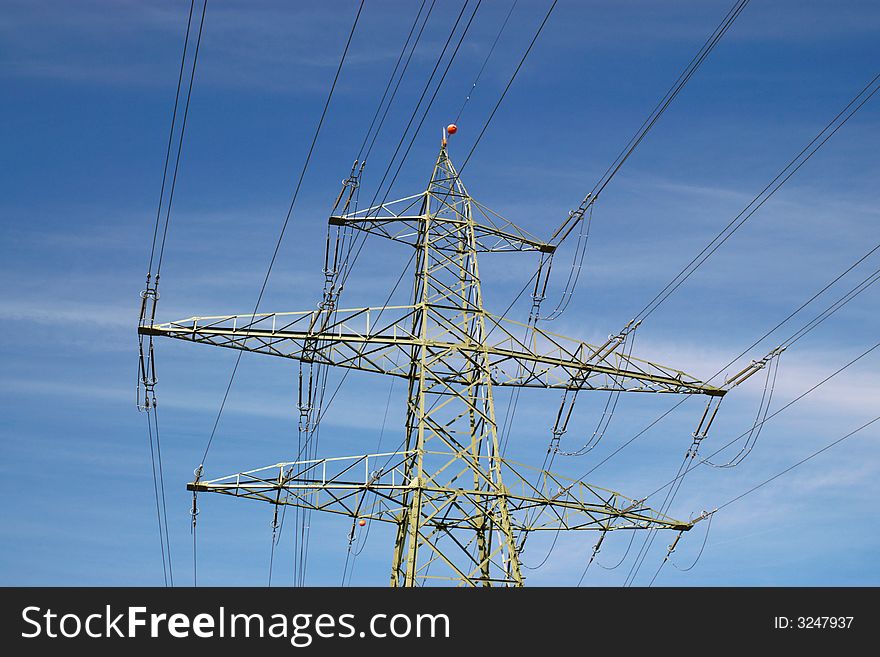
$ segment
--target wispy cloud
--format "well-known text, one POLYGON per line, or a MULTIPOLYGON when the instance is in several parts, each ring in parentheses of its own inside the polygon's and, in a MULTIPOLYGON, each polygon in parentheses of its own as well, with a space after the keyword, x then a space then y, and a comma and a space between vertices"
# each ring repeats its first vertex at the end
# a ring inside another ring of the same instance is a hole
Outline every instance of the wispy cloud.
MULTIPOLYGON (((78 4, 74 11, 52 2, 38 0, 34 2, 14 2, 6 8, 4 19, 0 24, 0 34, 14 56, 7 57, 0 68, 0 75, 108 84, 165 85, 169 71, 148 54, 156 42, 168 44, 166 64, 173 66, 180 52, 188 7, 180 3, 109 2, 98 0, 78 4), (127 57, 113 56, 124 49, 127 57)), ((289 3, 209 4, 200 52, 201 64, 199 74, 201 84, 226 87, 251 87, 296 94, 326 90, 326 73, 338 64, 339 49, 327 47, 327 34, 337 34, 340 49, 347 29, 339 21, 340 14, 354 14, 354 3, 323 5, 298 4, 292 14, 289 3)), ((394 58, 393 46, 357 44, 348 60, 351 67, 366 66, 394 58)))
POLYGON ((97 329, 115 329, 126 328, 131 332, 136 324, 138 309, 134 302, 129 306, 107 304, 87 303, 76 303, 59 299, 29 299, 11 300, 0 300, 0 317, 6 321, 29 322, 52 326, 64 331, 72 324, 97 329))

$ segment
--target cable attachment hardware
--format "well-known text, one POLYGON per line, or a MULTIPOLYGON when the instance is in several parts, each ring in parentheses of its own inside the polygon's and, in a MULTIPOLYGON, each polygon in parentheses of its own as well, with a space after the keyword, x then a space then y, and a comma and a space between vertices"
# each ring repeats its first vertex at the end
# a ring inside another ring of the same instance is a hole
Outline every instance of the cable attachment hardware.
MULTIPOLYGON (((136 389, 136 401, 138 409, 142 411, 148 411, 156 408, 155 387, 157 380, 154 359, 153 337, 151 335, 146 337, 139 332, 138 336, 139 356, 139 368, 136 389)), ((159 278, 158 274, 151 282, 151 274, 147 273, 145 288, 140 294, 142 300, 141 305, 139 323, 139 328, 153 326, 155 318, 156 305, 159 298, 158 285, 159 278)))
POLYGON ((591 363, 604 361, 613 354, 640 325, 642 320, 631 319, 617 334, 611 334, 603 344, 595 348, 586 360, 591 363))
POLYGON ((696 524, 700 522, 708 519, 716 513, 718 509, 716 508, 711 511, 704 510, 694 518, 691 519, 687 524, 689 529, 693 528, 696 524))
POLYGON ((715 418, 720 407, 722 397, 710 397, 699 423, 692 435, 693 439, 692 443, 687 452, 685 458, 693 459, 697 456, 701 442, 707 438, 709 430, 715 418))
POLYGON ((563 393, 560 404, 554 424, 551 430, 551 439, 548 447, 548 451, 559 452, 561 437, 567 432, 567 426, 572 414, 575 404, 578 390, 574 390, 569 396, 569 390, 566 389, 563 393))
POLYGON ((365 484, 367 488, 368 488, 381 479, 381 477, 385 474, 383 468, 379 468, 370 472, 369 478, 365 484))
MULTIPOLYGON (((145 299, 151 297, 155 299, 159 299, 158 287, 159 277, 158 273, 151 285, 152 274, 148 272, 146 279, 145 289, 141 293, 141 297, 145 299)), ((142 311, 142 318, 144 313, 142 311)))
POLYGON ((360 162, 356 159, 352 166, 349 176, 342 181, 342 187, 334 205, 331 214, 336 215, 341 202, 345 199, 343 206, 339 214, 344 215, 350 206, 353 197, 360 184, 360 178, 363 172, 367 160, 360 162))
POLYGON ((685 530, 680 530, 674 540, 667 548, 667 552, 664 558, 650 582, 648 586, 652 586, 654 582, 660 573, 663 567, 670 559, 671 555, 674 551, 685 530))
POLYGON ((590 565, 593 562, 600 551, 602 544, 605 539, 608 530, 604 528, 602 532, 599 537, 599 538, 593 548, 591 556, 587 565, 588 569, 590 565))
MULTIPOLYGON (((565 456, 583 456, 597 446, 606 433, 614 414, 620 392, 611 392, 595 428, 587 441, 580 447, 573 451, 560 451, 559 444, 560 438, 566 431, 580 390, 590 373, 589 368, 571 377, 571 389, 566 389, 563 393, 560 406, 552 433, 551 448, 565 456)), ((606 341, 598 347, 590 347, 591 351, 584 356, 584 344, 579 349, 578 356, 582 362, 600 364, 604 362, 616 367, 618 363, 609 363, 609 358, 617 352, 617 360, 625 360, 629 358, 627 351, 631 354, 633 342, 630 338, 641 323, 641 320, 631 319, 618 334, 609 335, 606 341), (629 349, 625 346, 629 340, 629 349)))
MULTIPOLYGON (((137 407, 139 411, 149 412, 157 407, 157 402, 155 394, 156 381, 154 374, 151 379, 145 376, 141 376, 138 380, 137 391, 137 407)), ((152 344, 149 349, 150 354, 147 358, 150 363, 149 367, 152 368, 152 344)), ((141 357, 142 366, 145 357, 141 357)), ((144 371, 142 368, 142 375, 144 371)))
POLYGON ((553 253, 548 254, 542 252, 535 278, 535 285, 532 292, 532 304, 528 319, 528 325, 534 325, 540 318, 540 310, 542 302, 546 297, 546 293, 553 261, 553 253))
POLYGON ((692 527, 698 523, 711 517, 715 513, 719 510, 716 508, 711 511, 703 510, 695 519, 691 520, 689 524, 692 527))
MULTIPOLYGON (((274 501, 273 519, 270 525, 272 530, 271 542, 272 548, 272 557, 274 560, 274 550, 280 540, 279 528, 283 525, 284 517, 283 515, 280 524, 278 516, 279 508, 281 504, 280 500, 285 481, 289 477, 290 471, 285 475, 283 467, 279 472, 277 482, 278 489, 274 501)), ((270 574, 271 572, 271 563, 270 565, 270 574)))
POLYGON ((310 428, 313 405, 314 382, 313 381, 313 368, 311 363, 309 363, 307 378, 304 378, 302 364, 300 364, 299 373, 298 400, 297 407, 300 413, 298 425, 298 430, 302 433, 307 433, 310 428))
POLYGON ((272 544, 277 546, 278 540, 278 532, 279 526, 278 513, 278 509, 279 505, 277 503, 273 505, 274 509, 273 519, 271 523, 272 533, 272 544))
POLYGON ((586 195, 577 209, 569 212, 569 216, 563 223, 554 233, 551 237, 551 242, 558 239, 558 243, 564 241, 575 227, 577 226, 586 214, 586 213, 595 201, 596 197, 591 192, 586 195))
POLYGON ((345 225, 342 219, 349 210, 353 201, 356 209, 360 179, 365 167, 366 161, 355 160, 348 177, 342 181, 342 186, 330 214, 330 223, 328 227, 325 248, 325 257, 323 269, 324 279, 322 298, 318 306, 322 310, 335 310, 336 300, 342 291, 342 284, 337 287, 340 271, 340 255, 343 254, 342 268, 347 260, 346 245, 350 249, 351 228, 345 225), (336 224, 335 235, 331 236, 333 221, 338 219, 341 223, 336 224))
MULTIPOLYGON (((194 489, 192 499, 192 504, 189 512, 191 516, 191 533, 194 533, 197 523, 197 516, 199 515, 200 511, 197 505, 197 493, 194 489)), ((203 473, 203 464, 200 464, 194 471, 195 478, 193 483, 198 485, 203 473)))
POLYGON ((738 385, 758 371, 765 368, 767 369, 763 390, 753 425, 746 433, 742 434, 745 438, 739 452, 725 463, 718 464, 707 460, 709 466, 717 468, 731 468, 736 467, 748 457, 756 445, 768 416, 774 394, 776 381, 781 360, 780 355, 786 348, 781 345, 770 351, 763 359, 754 361, 744 370, 727 381, 733 381, 732 386, 738 385))
POLYGON ((675 550, 679 541, 683 535, 683 531, 679 531, 674 540, 668 547, 666 557, 664 558, 664 562, 668 560, 671 555, 675 550))
POLYGON ((140 314, 139 323, 139 327, 150 326, 154 325, 156 304, 160 296, 158 289, 159 275, 152 279, 152 274, 148 273, 146 277, 146 282, 145 287, 140 294, 142 300, 140 314))
POLYGON ((310 426, 310 417, 311 407, 299 405, 300 415, 298 425, 298 431, 302 433, 308 433, 310 426))
POLYGON ((785 351, 787 347, 780 345, 773 349, 761 359, 752 360, 749 364, 739 372, 733 375, 726 380, 722 387, 729 389, 739 385, 756 373, 764 368, 775 358, 785 351))
POLYGON ((600 551, 601 546, 609 529, 604 528, 593 548, 592 553, 584 570, 578 582, 578 586, 581 585, 591 565, 600 551))
MULTIPOLYGON (((558 424, 551 429, 551 438, 549 447, 548 451, 558 452, 560 448, 561 437, 565 432, 567 428, 563 427, 559 428, 558 424)), ((560 408, 560 413, 562 412, 562 408, 560 408)))

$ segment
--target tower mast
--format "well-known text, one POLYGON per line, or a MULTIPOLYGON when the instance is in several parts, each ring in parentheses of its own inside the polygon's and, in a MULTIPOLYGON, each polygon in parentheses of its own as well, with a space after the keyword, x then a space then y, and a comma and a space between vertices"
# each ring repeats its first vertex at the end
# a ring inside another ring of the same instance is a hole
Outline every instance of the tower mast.
POLYGON ((408 386, 404 451, 281 463, 212 480, 191 482, 188 490, 218 493, 391 523, 397 527, 391 562, 391 586, 415 586, 433 582, 474 586, 521 586, 523 582, 518 545, 532 531, 589 530, 690 529, 694 523, 674 520, 620 494, 506 460, 499 451, 493 391, 498 386, 706 395, 719 399, 725 392, 677 370, 627 355, 613 340, 599 347, 490 314, 484 307, 477 256, 483 252, 538 252, 551 255, 556 247, 532 236, 471 198, 450 161, 445 136, 425 192, 365 210, 330 217, 330 225, 345 226, 407 244, 416 250, 411 305, 343 309, 324 307, 308 312, 202 317, 138 327, 143 336, 167 337, 406 378, 408 386))

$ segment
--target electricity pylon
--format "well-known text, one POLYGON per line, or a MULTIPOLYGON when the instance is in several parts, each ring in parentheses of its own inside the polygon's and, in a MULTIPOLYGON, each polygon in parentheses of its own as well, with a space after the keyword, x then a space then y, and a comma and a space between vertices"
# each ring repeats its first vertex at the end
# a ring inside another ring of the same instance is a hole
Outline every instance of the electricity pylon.
POLYGON ((585 530, 689 529, 694 523, 675 520, 618 493, 508 461, 500 453, 493 392, 497 386, 706 395, 719 398, 726 392, 676 370, 626 355, 615 337, 598 347, 487 313, 484 307, 478 264, 480 252, 553 252, 556 246, 540 241, 471 198, 451 163, 444 140, 427 189, 419 194, 357 212, 330 217, 330 224, 377 235, 415 247, 412 305, 341 309, 325 304, 316 311, 201 317, 139 327, 141 335, 166 337, 400 377, 408 382, 404 450, 397 452, 281 463, 213 480, 197 480, 187 485, 190 491, 219 493, 397 525, 391 572, 391 586, 414 586, 436 580, 474 586, 520 586, 523 582, 519 554, 525 536, 534 531, 585 530))

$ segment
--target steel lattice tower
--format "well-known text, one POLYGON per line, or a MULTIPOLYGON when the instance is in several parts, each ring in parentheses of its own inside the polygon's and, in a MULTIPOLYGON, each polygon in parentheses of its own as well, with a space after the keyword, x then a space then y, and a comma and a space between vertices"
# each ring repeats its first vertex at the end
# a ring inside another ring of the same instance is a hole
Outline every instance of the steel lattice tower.
POLYGON ((617 493, 506 460, 500 454, 493 391, 498 386, 708 395, 712 404, 726 393, 681 372, 624 354, 617 335, 599 347, 490 314, 484 307, 478 264, 478 253, 532 251, 550 255, 556 247, 537 239, 469 197, 452 163, 444 141, 425 192, 358 212, 332 216, 329 224, 379 235, 416 249, 411 305, 341 309, 325 304, 315 311, 191 318, 165 324, 144 323, 138 330, 143 336, 163 336, 294 359, 306 363, 351 368, 404 378, 408 386, 404 451, 282 463, 213 480, 198 479, 187 486, 193 492, 213 492, 396 524, 391 573, 391 586, 413 586, 435 581, 477 586, 522 586, 519 549, 531 531, 584 530, 690 529, 693 523, 674 520, 617 493))

